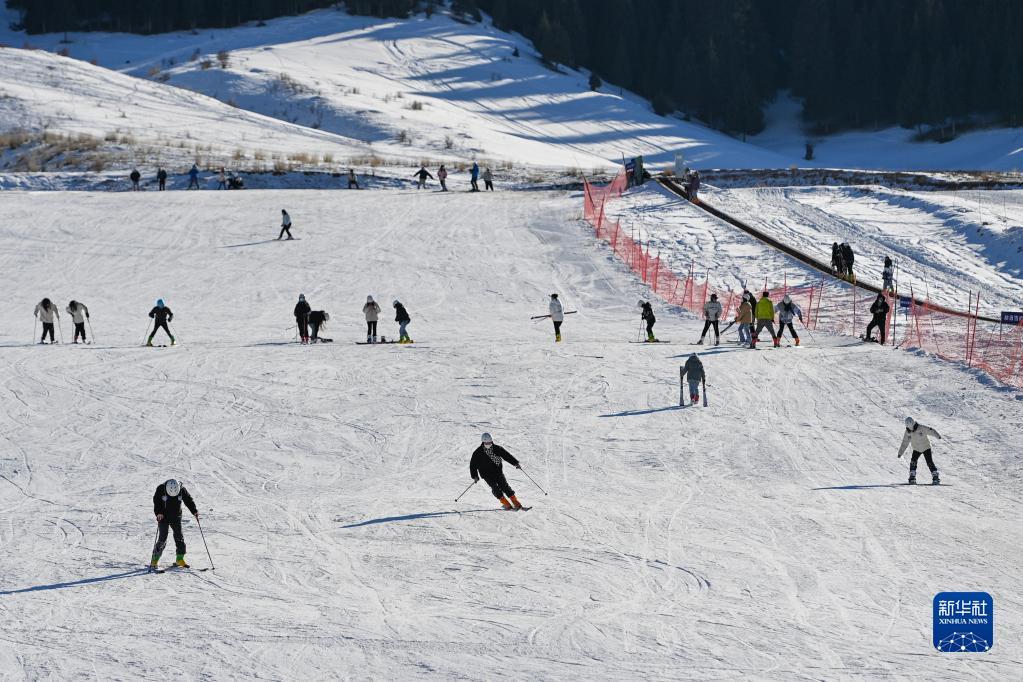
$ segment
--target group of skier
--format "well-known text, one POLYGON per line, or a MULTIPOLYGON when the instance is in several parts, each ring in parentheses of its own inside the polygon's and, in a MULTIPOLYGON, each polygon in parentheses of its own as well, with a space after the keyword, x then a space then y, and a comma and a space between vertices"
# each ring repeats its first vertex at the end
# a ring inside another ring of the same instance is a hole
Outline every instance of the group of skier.
POLYGON ((846 242, 840 243, 834 242, 832 246, 832 253, 831 262, 833 273, 837 276, 855 283, 855 276, 853 272, 854 258, 854 253, 852 247, 846 242))
MULTIPOLYGON (((36 306, 34 310, 34 317, 42 323, 42 334, 39 343, 44 344, 48 335, 51 344, 56 343, 54 333, 55 325, 59 325, 59 311, 49 298, 43 298, 36 306)), ((73 343, 87 343, 86 323, 90 318, 89 309, 83 304, 71 299, 65 311, 71 316, 74 327, 74 336, 73 343)))
MULTIPOLYGON (((387 343, 410 344, 414 342, 408 334, 407 328, 412 319, 402 303, 396 299, 391 303, 395 313, 395 321, 399 326, 399 339, 390 343, 384 336, 379 336, 377 327, 382 307, 369 295, 362 309, 367 326, 366 344, 387 343)), ((318 334, 330 317, 329 313, 322 310, 312 310, 304 294, 300 294, 293 312, 301 344, 333 341, 318 334)))
MULTIPOLYGON (((428 180, 437 179, 443 192, 448 191, 447 180, 449 174, 444 163, 439 166, 436 178, 427 170, 424 163, 412 176, 417 182, 417 189, 426 189, 428 180)), ((483 168, 482 173, 478 162, 474 161, 470 170, 470 192, 480 192, 478 182, 481 176, 485 185, 485 190, 494 191, 493 173, 489 167, 483 168)))

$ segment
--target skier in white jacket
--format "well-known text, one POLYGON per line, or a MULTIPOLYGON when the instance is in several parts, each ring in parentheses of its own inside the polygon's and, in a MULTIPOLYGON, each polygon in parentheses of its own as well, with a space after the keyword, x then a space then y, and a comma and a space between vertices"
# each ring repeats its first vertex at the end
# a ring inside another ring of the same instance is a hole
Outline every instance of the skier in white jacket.
POLYGON ((908 484, 916 484, 916 470, 919 457, 923 455, 932 475, 932 484, 936 485, 940 483, 939 473, 933 461, 929 437, 932 436, 941 439, 942 437, 935 429, 918 423, 911 417, 906 417, 905 422, 906 429, 898 455, 901 459, 907 447, 912 446, 908 484))
POLYGON ((800 346, 800 339, 792 323, 793 317, 797 318, 802 322, 803 320, 801 310, 797 304, 793 302, 790 296, 786 294, 783 298, 781 302, 775 305, 774 309, 778 316, 779 322, 779 330, 776 338, 779 342, 785 331, 787 325, 796 346, 800 346))
POLYGON ((83 344, 87 342, 85 329, 86 321, 89 317, 89 312, 88 307, 81 303, 71 299, 65 311, 71 316, 74 326, 74 338, 73 343, 77 344, 80 335, 83 344))
POLYGON ((563 307, 556 292, 550 295, 549 312, 553 323, 556 343, 562 340, 560 331, 562 322, 564 321, 564 314, 563 307))
POLYGON ((702 345, 705 336, 712 325, 715 333, 715 345, 718 345, 720 336, 719 327, 719 322, 722 311, 722 307, 717 298, 717 294, 711 294, 710 299, 703 307, 705 322, 702 334, 696 345, 702 345))
POLYGON ((372 296, 367 296, 367 300, 362 309, 366 319, 367 325, 367 343, 377 343, 377 324, 379 315, 381 311, 380 307, 374 300, 372 296))
POLYGON ((46 337, 49 334, 51 344, 56 343, 54 336, 54 322, 56 318, 59 322, 59 312, 54 304, 48 298, 44 298, 34 309, 34 314, 42 323, 43 332, 40 343, 45 343, 46 337))

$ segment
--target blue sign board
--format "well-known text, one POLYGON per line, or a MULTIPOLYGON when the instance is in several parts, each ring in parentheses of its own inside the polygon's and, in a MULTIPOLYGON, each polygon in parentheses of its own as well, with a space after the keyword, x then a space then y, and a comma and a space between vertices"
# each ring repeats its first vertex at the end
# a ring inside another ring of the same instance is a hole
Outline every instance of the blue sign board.
POLYGON ((940 592, 933 598, 933 645, 937 651, 949 653, 976 653, 989 651, 993 645, 993 600, 990 594, 983 592, 940 592))

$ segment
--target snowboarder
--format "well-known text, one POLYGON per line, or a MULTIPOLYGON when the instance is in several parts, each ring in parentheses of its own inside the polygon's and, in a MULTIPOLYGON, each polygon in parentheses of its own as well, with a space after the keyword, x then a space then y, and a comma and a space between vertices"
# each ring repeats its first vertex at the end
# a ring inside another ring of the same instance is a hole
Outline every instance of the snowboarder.
POLYGON ((181 526, 181 508, 182 502, 194 517, 198 519, 197 507, 187 489, 174 479, 170 479, 156 487, 153 498, 154 512, 159 530, 157 539, 153 549, 150 565, 151 570, 157 569, 159 560, 165 547, 169 530, 173 531, 176 555, 175 566, 182 568, 190 568, 185 559, 186 547, 181 526))
POLYGON ((697 353, 693 352, 690 356, 681 370, 680 381, 688 377, 689 392, 691 404, 696 404, 699 399, 699 386, 701 381, 705 382, 705 374, 704 367, 697 353))
POLYGON ((134 168, 130 174, 130 179, 132 183, 132 191, 140 191, 140 183, 141 175, 137 168, 134 168))
POLYGON ((485 185, 485 190, 494 191, 493 180, 493 174, 490 168, 486 167, 483 171, 482 175, 485 185))
POLYGON ((927 465, 932 475, 932 485, 940 484, 939 472, 932 459, 932 452, 929 440, 930 435, 942 440, 941 435, 933 428, 918 423, 911 417, 905 417, 905 423, 906 429, 898 455, 900 459, 908 446, 912 446, 908 484, 916 484, 916 470, 919 457, 923 455, 927 465))
POLYGON ((657 340, 653 332, 653 329, 656 319, 650 302, 639 300, 638 304, 641 309, 641 319, 646 322, 647 342, 656 342, 657 340))
POLYGON ((557 293, 550 294, 549 313, 553 322, 556 342, 561 342, 561 326, 564 319, 564 310, 557 293))
POLYGON ((844 273, 851 282, 855 283, 855 277, 853 272, 854 256, 852 247, 846 242, 841 245, 843 261, 845 268, 845 273, 844 273))
POLYGON ((222 165, 219 170, 218 175, 218 190, 227 190, 227 178, 225 169, 222 165))
POLYGON ((86 334, 86 321, 90 316, 88 308, 83 304, 71 299, 65 311, 71 316, 74 326, 74 338, 73 343, 78 344, 79 335, 83 343, 87 343, 86 334))
POLYGON ((43 298, 39 304, 34 308, 34 315, 42 322, 42 336, 40 342, 44 344, 48 333, 50 339, 50 344, 56 343, 54 336, 54 324, 55 318, 59 323, 59 313, 49 298, 43 298))
POLYGON ((770 332, 775 348, 781 344, 775 333, 774 322, 774 307, 773 303, 769 297, 769 292, 765 290, 762 294, 762 298, 757 303, 755 309, 755 314, 757 323, 753 336, 752 347, 754 347, 759 340, 759 334, 765 328, 770 332))
POLYGON ((286 210, 282 209, 282 220, 281 229, 277 240, 281 240, 286 232, 288 236, 288 240, 294 239, 290 231, 292 224, 290 216, 286 210))
POLYGON ((886 256, 884 262, 884 266, 882 274, 883 282, 882 291, 887 293, 888 292, 895 293, 894 281, 894 269, 892 259, 886 256))
POLYGON ((717 294, 710 294, 710 300, 704 305, 703 309, 705 320, 705 324, 700 338, 696 345, 702 345, 704 338, 712 325, 715 333, 715 345, 719 344, 720 335, 719 328, 719 320, 722 313, 722 307, 720 303, 717 299, 717 294))
POLYGON ((362 309, 367 323, 367 343, 377 343, 377 327, 378 317, 381 310, 380 306, 375 302, 372 296, 367 296, 367 300, 362 309))
POLYGON ((502 507, 506 510, 519 510, 523 508, 505 477, 502 468, 502 459, 516 468, 520 468, 518 460, 500 446, 496 445, 489 433, 482 433, 481 443, 472 454, 470 462, 470 476, 475 483, 481 476, 490 487, 493 494, 501 503, 502 507))
POLYGON ((774 311, 778 314, 779 327, 776 342, 778 346, 787 326, 792 336, 795 345, 800 346, 800 339, 792 323, 793 317, 797 317, 802 324, 803 320, 801 310, 798 305, 793 302, 790 296, 787 294, 783 296, 782 301, 774 307, 774 311))
POLYGON ((349 169, 347 177, 348 189, 360 189, 357 177, 355 173, 354 169, 349 169))
POLYGON ((158 330, 162 328, 170 339, 172 347, 176 343, 175 338, 169 329, 168 323, 173 320, 173 314, 170 308, 166 306, 163 299, 158 299, 154 308, 150 312, 148 316, 154 320, 153 330, 148 338, 146 345, 151 347, 154 338, 158 330))
POLYGON ((308 321, 311 328, 311 342, 315 343, 319 341, 324 342, 329 342, 333 339, 319 338, 319 330, 330 320, 329 313, 321 310, 317 311, 311 311, 308 315, 308 321))
POLYGON ((199 174, 199 170, 195 162, 188 173, 189 177, 189 182, 188 189, 192 189, 193 187, 198 190, 200 189, 198 179, 199 174))
POLYGON ((841 277, 845 271, 844 261, 842 253, 842 249, 838 242, 833 242, 831 262, 834 274, 841 277))
POLYGON ((470 180, 472 189, 470 190, 474 192, 479 192, 478 181, 480 170, 478 163, 474 159, 471 169, 471 178, 470 180))
POLYGON ((399 344, 406 344, 413 343, 407 332, 407 325, 412 321, 404 305, 399 300, 393 300, 393 306, 396 315, 395 320, 399 325, 399 344))
POLYGON ((425 168, 424 164, 413 176, 414 178, 418 178, 418 189, 424 189, 426 186, 426 182, 427 178, 433 179, 433 176, 425 168))
POLYGON ((158 190, 163 192, 166 188, 166 181, 168 176, 166 170, 162 168, 158 168, 157 176, 158 184, 158 190))
POLYGON ((880 338, 879 343, 884 344, 886 340, 887 322, 887 317, 890 310, 890 306, 887 301, 883 292, 878 294, 870 309, 872 316, 871 320, 867 327, 864 337, 864 341, 876 341, 870 334, 876 326, 880 331, 880 338))
POLYGON ((305 298, 304 294, 300 294, 294 309, 294 316, 302 344, 307 344, 309 341, 309 331, 308 326, 311 309, 305 298))
POLYGON ((443 164, 439 168, 438 172, 437 177, 441 186, 441 190, 446 192, 448 189, 446 185, 446 180, 448 176, 448 172, 443 164))
POLYGON ((736 320, 739 325, 739 343, 748 346, 752 347, 752 336, 753 310, 755 302, 751 293, 744 293, 736 315, 736 320))

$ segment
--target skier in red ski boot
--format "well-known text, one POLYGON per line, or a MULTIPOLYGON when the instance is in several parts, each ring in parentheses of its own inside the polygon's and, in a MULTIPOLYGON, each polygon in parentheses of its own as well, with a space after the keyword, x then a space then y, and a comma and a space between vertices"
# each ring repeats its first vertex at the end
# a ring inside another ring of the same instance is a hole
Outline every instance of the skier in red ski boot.
POLYGON ((493 494, 501 502, 503 509, 517 511, 523 509, 522 504, 518 501, 514 492, 506 480, 502 468, 502 459, 516 468, 520 468, 518 460, 500 446, 494 444, 491 434, 483 432, 481 445, 476 448, 471 457, 470 464, 470 475, 474 482, 479 480, 480 475, 491 488, 493 494))

